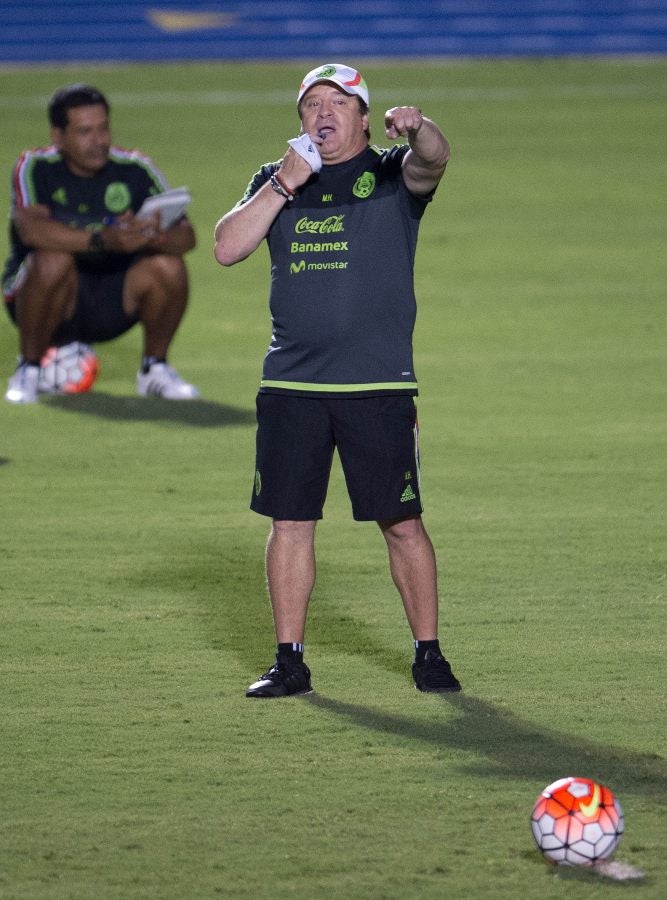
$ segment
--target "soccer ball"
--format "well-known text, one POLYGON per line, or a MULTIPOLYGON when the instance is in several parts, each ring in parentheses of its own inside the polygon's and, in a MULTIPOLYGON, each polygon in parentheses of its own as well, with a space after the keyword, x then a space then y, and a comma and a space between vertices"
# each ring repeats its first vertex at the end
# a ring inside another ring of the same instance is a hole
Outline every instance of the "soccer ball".
POLYGON ((574 866, 588 866, 610 857, 618 845, 624 830, 624 815, 620 804, 610 789, 589 779, 576 777, 566 777, 555 782, 544 789, 535 803, 531 817, 531 825, 534 838, 544 857, 551 863, 574 866))
POLYGON ((66 394, 81 393, 90 390, 97 376, 99 368, 98 358, 93 349, 89 345, 79 342, 74 342, 58 347, 49 347, 40 362, 40 372, 38 389, 40 393, 55 394, 66 394))

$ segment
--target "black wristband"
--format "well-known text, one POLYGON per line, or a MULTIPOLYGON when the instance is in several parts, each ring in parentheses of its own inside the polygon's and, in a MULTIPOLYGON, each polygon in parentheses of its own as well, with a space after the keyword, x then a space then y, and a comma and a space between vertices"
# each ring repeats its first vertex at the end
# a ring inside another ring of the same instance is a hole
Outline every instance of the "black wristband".
POLYGON ((88 252, 95 253, 105 252, 106 249, 104 243, 101 231, 99 230, 95 230, 91 232, 88 248, 88 252))

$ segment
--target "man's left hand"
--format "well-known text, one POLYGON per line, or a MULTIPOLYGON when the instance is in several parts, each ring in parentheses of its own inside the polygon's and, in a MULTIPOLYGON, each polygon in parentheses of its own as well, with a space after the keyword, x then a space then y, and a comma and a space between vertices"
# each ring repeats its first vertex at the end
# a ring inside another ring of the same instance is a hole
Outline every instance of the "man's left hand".
POLYGON ((421 127, 423 123, 423 116, 421 111, 418 107, 410 106, 393 107, 385 112, 385 128, 387 137, 391 139, 396 139, 399 137, 408 137, 418 131, 421 127))
POLYGON ((112 224, 103 230, 103 236, 105 248, 110 251, 120 253, 132 253, 152 247, 159 239, 159 214, 155 212, 152 216, 139 218, 130 212, 126 212, 122 215, 112 224))

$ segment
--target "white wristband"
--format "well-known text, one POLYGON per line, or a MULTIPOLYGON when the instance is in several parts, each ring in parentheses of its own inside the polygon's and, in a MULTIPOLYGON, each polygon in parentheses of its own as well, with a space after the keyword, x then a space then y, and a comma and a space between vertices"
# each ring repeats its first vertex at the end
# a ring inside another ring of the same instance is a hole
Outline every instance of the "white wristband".
POLYGON ((290 140, 287 142, 303 159, 307 161, 314 173, 320 172, 322 166, 322 162, 318 148, 312 141, 308 134, 303 134, 298 137, 290 140))

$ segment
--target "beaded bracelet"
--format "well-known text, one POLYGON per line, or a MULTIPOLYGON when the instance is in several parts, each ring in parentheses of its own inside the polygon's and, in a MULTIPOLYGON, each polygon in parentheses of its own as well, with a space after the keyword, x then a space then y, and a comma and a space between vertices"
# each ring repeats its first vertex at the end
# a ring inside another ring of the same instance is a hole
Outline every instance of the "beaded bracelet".
POLYGON ((289 202, 294 201, 295 193, 291 192, 280 178, 277 173, 273 173, 270 178, 271 185, 274 191, 284 197, 289 202))

